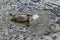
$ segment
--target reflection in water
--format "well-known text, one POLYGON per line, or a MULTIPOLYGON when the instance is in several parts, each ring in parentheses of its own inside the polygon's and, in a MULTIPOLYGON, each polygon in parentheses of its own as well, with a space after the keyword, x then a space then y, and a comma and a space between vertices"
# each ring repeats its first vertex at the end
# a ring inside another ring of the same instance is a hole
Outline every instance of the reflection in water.
POLYGON ((13 18, 9 21, 11 21, 17 23, 25 24, 27 26, 31 26, 29 24, 29 20, 23 21, 18 21, 17 19, 13 18))

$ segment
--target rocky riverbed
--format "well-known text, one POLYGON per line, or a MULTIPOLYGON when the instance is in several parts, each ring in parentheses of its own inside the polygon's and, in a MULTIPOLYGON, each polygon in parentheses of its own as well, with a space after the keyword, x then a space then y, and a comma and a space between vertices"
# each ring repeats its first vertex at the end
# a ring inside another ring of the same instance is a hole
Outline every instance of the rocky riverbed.
POLYGON ((0 0, 0 40, 60 40, 60 0, 0 0), (15 14, 25 14, 29 13, 33 15, 37 14, 39 17, 35 20, 31 18, 33 18, 31 15, 29 22, 29 26, 27 26, 23 24, 10 21, 12 17, 9 15, 10 13, 15 14))

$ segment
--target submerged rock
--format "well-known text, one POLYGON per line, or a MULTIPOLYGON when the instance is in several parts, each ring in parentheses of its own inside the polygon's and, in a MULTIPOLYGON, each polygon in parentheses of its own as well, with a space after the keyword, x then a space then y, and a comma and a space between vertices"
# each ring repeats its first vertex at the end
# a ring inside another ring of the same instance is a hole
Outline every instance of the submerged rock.
POLYGON ((59 24, 60 24, 60 19, 58 19, 56 23, 59 24))
POLYGON ((34 2, 36 2, 34 3, 41 1, 39 0, 30 0, 34 2))

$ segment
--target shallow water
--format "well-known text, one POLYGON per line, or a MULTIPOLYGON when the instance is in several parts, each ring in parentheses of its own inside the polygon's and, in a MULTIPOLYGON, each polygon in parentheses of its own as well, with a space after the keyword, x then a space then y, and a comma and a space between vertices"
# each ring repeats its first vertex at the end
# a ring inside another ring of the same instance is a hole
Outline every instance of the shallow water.
POLYGON ((50 0, 0 0, 0 40, 59 40, 60 36, 59 33, 60 35, 60 22, 58 20, 60 19, 60 15, 59 17, 60 13, 59 15, 60 7, 60 0, 52 0, 54 1, 50 0), (33 15, 36 14, 40 15, 38 16, 40 17, 35 20, 33 19, 32 18, 31 16, 29 21, 27 21, 23 22, 15 20, 16 19, 10 19, 13 18, 9 15, 10 13, 15 14, 25 14, 29 13, 33 15), (56 8, 57 6, 57 9, 54 10, 54 8, 56 8))

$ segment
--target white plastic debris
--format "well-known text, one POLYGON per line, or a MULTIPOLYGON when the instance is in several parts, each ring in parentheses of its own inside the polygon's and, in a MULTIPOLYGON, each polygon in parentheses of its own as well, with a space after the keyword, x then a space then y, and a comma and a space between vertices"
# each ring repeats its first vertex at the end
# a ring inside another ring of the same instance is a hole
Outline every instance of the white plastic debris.
POLYGON ((37 14, 35 14, 31 17, 35 20, 40 17, 39 16, 38 14, 37 14))

